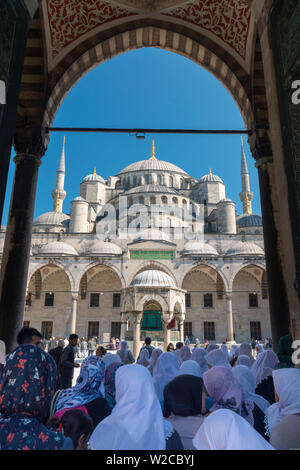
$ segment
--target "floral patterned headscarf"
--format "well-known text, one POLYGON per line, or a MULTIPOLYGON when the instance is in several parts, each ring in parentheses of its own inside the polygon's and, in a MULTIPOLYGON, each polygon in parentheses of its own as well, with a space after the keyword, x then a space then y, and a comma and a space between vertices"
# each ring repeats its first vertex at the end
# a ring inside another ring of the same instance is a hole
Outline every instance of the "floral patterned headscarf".
POLYGON ((104 378, 105 364, 99 356, 94 355, 86 358, 82 363, 80 373, 75 386, 67 389, 60 396, 57 404, 56 411, 85 405, 94 400, 103 396, 100 390, 101 384, 104 378))
POLYGON ((63 447, 64 439, 63 434, 48 430, 43 424, 47 420, 52 399, 55 392, 57 377, 57 369, 53 358, 39 347, 34 345, 21 345, 6 357, 6 361, 0 381, 0 448, 8 450, 29 450, 33 449, 46 450, 55 450, 63 447))
POLYGON ((225 366, 214 366, 202 375, 205 387, 209 395, 213 400, 214 404, 210 411, 211 412, 223 408, 229 409, 241 415, 242 413, 242 390, 240 385, 235 378, 231 369, 225 366))
POLYGON ((115 386, 115 376, 118 369, 124 365, 121 363, 115 362, 108 365, 108 366, 105 371, 105 378, 104 382, 105 388, 105 397, 111 409, 115 406, 116 403, 115 396, 116 391, 115 386))

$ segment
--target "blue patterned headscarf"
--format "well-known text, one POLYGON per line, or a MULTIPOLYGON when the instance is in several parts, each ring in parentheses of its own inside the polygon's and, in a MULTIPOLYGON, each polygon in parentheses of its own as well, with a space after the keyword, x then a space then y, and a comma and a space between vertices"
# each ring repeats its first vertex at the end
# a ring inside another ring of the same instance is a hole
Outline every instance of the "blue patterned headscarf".
POLYGON ((57 377, 57 369, 53 358, 39 347, 34 345, 21 345, 6 357, 6 361, 0 381, 0 448, 4 450, 22 450, 29 449, 50 450, 61 449, 65 439, 62 434, 48 429, 42 424, 47 420, 52 398, 55 392, 57 377))
POLYGON ((100 390, 101 384, 104 378, 105 364, 99 356, 94 355, 88 357, 82 362, 80 374, 78 378, 75 386, 67 389, 61 394, 57 404, 56 411, 68 408, 72 408, 85 405, 94 400, 103 396, 100 390))
POLYGON ((115 376, 118 369, 124 365, 121 363, 115 362, 108 365, 108 366, 105 371, 105 397, 111 409, 115 406, 116 402, 115 397, 116 392, 115 385, 115 376))

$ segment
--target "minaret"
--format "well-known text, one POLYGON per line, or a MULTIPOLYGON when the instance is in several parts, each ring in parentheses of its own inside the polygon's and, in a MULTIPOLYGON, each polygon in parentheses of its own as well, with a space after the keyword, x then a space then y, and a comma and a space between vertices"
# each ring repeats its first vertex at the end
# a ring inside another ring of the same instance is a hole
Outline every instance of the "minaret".
POLYGON ((63 202, 66 196, 66 191, 64 190, 65 170, 65 137, 64 137, 62 150, 57 171, 56 182, 56 186, 54 190, 52 192, 53 202, 54 200, 53 207, 53 211, 56 212, 61 213, 62 211, 63 202))
POLYGON ((243 141, 242 137, 241 139, 241 143, 242 147, 241 154, 241 173, 242 191, 239 196, 240 196, 240 199, 243 204, 243 215, 251 215, 252 213, 252 206, 251 202, 253 199, 253 193, 250 189, 249 171, 248 170, 246 158, 244 150, 243 141))

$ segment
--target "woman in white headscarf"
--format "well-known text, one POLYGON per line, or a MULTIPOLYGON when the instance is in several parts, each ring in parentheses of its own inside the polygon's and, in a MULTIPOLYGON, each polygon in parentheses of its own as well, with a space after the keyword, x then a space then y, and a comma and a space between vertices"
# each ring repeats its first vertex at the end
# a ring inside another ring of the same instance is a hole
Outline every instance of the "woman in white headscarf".
POLYGON ((181 362, 183 362, 191 359, 192 354, 189 347, 187 346, 183 346, 180 350, 180 357, 179 355, 181 362))
POLYGON ((128 365, 126 364, 131 364, 135 362, 135 360, 133 356, 131 351, 129 350, 127 341, 123 340, 121 343, 120 351, 119 349, 117 352, 117 353, 121 360, 123 364, 128 365))
POLYGON ((251 362, 249 356, 245 355, 239 355, 236 362, 235 366, 239 366, 240 365, 245 366, 251 368, 251 362))
POLYGON ((154 387, 158 397, 160 403, 163 409, 163 392, 166 385, 177 376, 179 370, 180 364, 176 356, 172 352, 168 352, 160 355, 158 359, 154 368, 153 375, 153 379, 154 387))
POLYGON ((142 349, 140 354, 139 358, 136 363, 143 366, 148 368, 148 367, 150 364, 150 360, 149 353, 147 349, 142 349))
POLYGON ((242 389, 243 395, 243 404, 245 412, 244 418, 253 426, 255 430, 261 434, 264 438, 268 440, 268 437, 266 433, 265 422, 265 414, 267 409, 270 405, 269 402, 259 395, 255 394, 255 382, 253 374, 249 368, 250 367, 242 366, 237 366, 232 369, 233 374, 236 379, 239 383, 242 389))
POLYGON ((206 359, 209 367, 220 366, 225 366, 231 368, 230 363, 229 363, 227 358, 224 353, 221 349, 217 349, 210 352, 206 355, 206 359))
POLYGON ((256 344, 255 349, 256 353, 256 357, 261 353, 264 351, 264 347, 260 344, 258 344, 260 343, 256 344))
POLYGON ((136 364, 118 368, 116 375, 116 404, 112 411, 111 415, 102 421, 95 429, 89 441, 90 445, 93 450, 166 450, 166 445, 162 412, 156 395, 154 389, 150 373, 143 367, 136 364))
POLYGON ((234 358, 233 357, 237 355, 238 353, 239 348, 237 344, 233 344, 230 349, 229 354, 230 360, 234 358))
POLYGON ((274 370, 272 373, 275 389, 276 403, 271 406, 267 409, 267 427, 270 434, 270 443, 278 450, 300 449, 300 370, 296 368, 283 368, 285 369, 274 370))
POLYGON ((255 361, 252 354, 252 348, 250 344, 246 343, 242 343, 240 347, 239 348, 238 352, 238 356, 242 355, 246 355, 250 358, 251 366, 255 361))
POLYGON ((272 372, 276 367, 279 363, 278 357, 274 352, 270 350, 266 350, 257 357, 257 359, 252 366, 251 369, 255 378, 256 388, 255 392, 259 395, 263 396, 271 405, 275 402, 274 385, 273 381, 272 372))
POLYGON ((233 411, 226 409, 221 409, 214 412, 206 418, 193 439, 193 444, 197 450, 274 450, 272 446, 243 418, 233 411))
POLYGON ((206 358, 207 353, 206 352, 203 348, 195 348, 192 353, 192 355, 191 359, 197 362, 199 365, 201 369, 202 376, 204 372, 205 372, 208 370, 208 366, 206 358))
POLYGON ((152 376, 153 375, 153 371, 158 358, 163 353, 162 349, 158 348, 155 348, 152 353, 150 358, 150 362, 148 368, 148 369, 152 376))
POLYGON ((220 348, 222 350, 226 357, 229 363, 230 359, 228 349, 226 345, 226 344, 223 343, 220 348))
POLYGON ((202 376, 201 368, 197 362, 193 360, 189 360, 182 363, 179 370, 178 375, 193 375, 193 376, 201 378, 202 376))

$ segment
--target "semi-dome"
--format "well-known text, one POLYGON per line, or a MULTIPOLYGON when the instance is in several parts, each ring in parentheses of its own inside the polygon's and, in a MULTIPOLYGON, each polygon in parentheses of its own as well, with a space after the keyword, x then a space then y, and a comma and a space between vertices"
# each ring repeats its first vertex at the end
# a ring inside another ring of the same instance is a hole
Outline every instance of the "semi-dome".
POLYGON ((149 228, 151 229, 146 229, 140 232, 134 240, 133 239, 134 242, 147 240, 147 241, 151 240, 160 241, 171 242, 170 238, 166 233, 161 230, 153 228, 149 228))
POLYGON ((48 212, 41 215, 35 220, 33 224, 34 226, 41 225, 59 225, 66 226, 70 218, 71 217, 63 213, 52 211, 54 212, 48 212))
POLYGON ((174 280, 170 276, 164 272, 159 270, 148 270, 140 273, 134 278, 130 285, 133 286, 158 287, 176 287, 174 280))
POLYGON ((126 173, 142 171, 155 171, 172 172, 187 175, 187 173, 183 170, 177 166, 171 163, 164 161, 156 159, 147 159, 149 160, 144 160, 133 163, 123 169, 118 175, 121 175, 126 173))
POLYGON ((50 256, 78 256, 77 252, 73 246, 67 243, 63 242, 51 242, 39 248, 38 253, 39 255, 50 256))
POLYGON ((238 242, 230 247, 227 251, 225 255, 226 256, 230 257, 235 256, 264 256, 264 252, 262 248, 261 248, 257 245, 253 243, 242 242, 238 242))
POLYGON ((77 197, 75 197, 72 201, 72 202, 76 201, 87 202, 83 197, 79 196, 77 197))
POLYGON ((237 220, 237 223, 238 227, 242 228, 245 227, 254 227, 261 226, 263 225, 262 221, 262 217, 258 215, 252 214, 250 215, 245 215, 241 217, 237 220))
POLYGON ((88 245, 85 251, 85 254, 89 256, 113 255, 120 255, 123 253, 122 252, 121 248, 117 245, 113 243, 100 240, 96 240, 88 245))
POLYGON ((178 191, 175 190, 175 189, 164 186, 152 184, 151 185, 147 185, 139 186, 133 188, 125 192, 127 193, 124 194, 130 195, 128 194, 145 193, 157 193, 174 194, 179 195, 178 191))
POLYGON ((105 184, 105 180, 99 175, 95 172, 92 174, 90 174, 86 176, 83 180, 83 182, 100 182, 104 184, 105 184))
POLYGON ((191 240, 186 243, 183 251, 183 255, 200 255, 214 257, 219 256, 218 252, 217 251, 214 247, 209 244, 199 240, 191 240))
POLYGON ((200 179, 200 183, 215 182, 221 183, 224 184, 220 177, 217 177, 219 176, 212 174, 210 171, 210 173, 205 175, 200 179))

